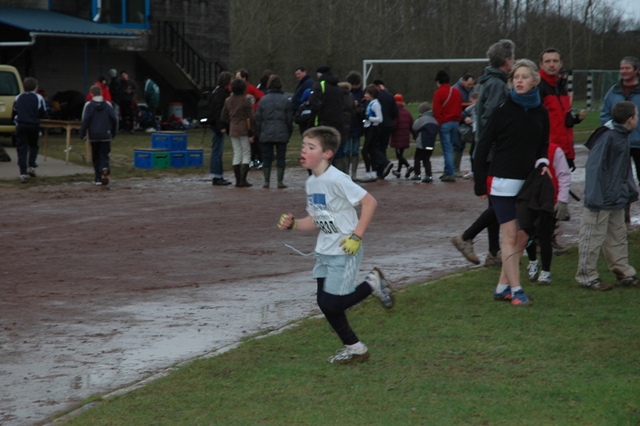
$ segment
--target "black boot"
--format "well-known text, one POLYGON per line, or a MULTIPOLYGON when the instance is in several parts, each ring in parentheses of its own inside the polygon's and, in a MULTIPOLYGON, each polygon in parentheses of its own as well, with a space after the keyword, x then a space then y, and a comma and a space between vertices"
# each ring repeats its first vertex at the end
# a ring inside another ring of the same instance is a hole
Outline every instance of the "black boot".
POLYGON ((283 167, 278 167, 277 170, 277 175, 278 183, 277 185, 278 189, 283 189, 288 187, 283 183, 284 174, 285 172, 285 168, 283 167))
POLYGON ((233 168, 236 181, 235 186, 237 187, 241 187, 242 180, 241 175, 241 165, 237 164, 239 165, 233 165, 233 168))
POLYGON ((249 164, 241 164, 240 167, 241 180, 241 184, 238 186, 245 187, 250 187, 253 185, 247 181, 247 177, 249 170, 249 164))
POLYGON ((270 179, 271 167, 269 167, 263 166, 264 180, 263 188, 268 189, 270 184, 270 179))

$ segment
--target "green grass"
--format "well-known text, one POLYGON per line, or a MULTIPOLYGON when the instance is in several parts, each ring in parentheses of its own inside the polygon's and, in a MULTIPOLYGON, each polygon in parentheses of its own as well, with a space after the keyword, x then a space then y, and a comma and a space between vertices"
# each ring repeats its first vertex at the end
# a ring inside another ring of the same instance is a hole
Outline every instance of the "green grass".
MULTIPOLYGON (((552 286, 538 287, 525 281, 525 289, 536 297, 534 306, 521 308, 492 300, 491 294, 499 276, 499 268, 478 268, 424 285, 411 285, 398 294, 396 308, 386 312, 373 297, 349 312, 350 322, 372 353, 368 363, 344 366, 327 364, 326 357, 341 345, 323 318, 303 319, 298 326, 271 337, 246 341, 241 347, 216 357, 192 362, 143 388, 102 402, 68 421, 65 425, 312 425, 342 424, 361 425, 637 425, 640 420, 640 289, 618 289, 600 293, 580 289, 574 279, 578 256, 574 247, 571 254, 554 258, 552 286)), ((600 270, 604 281, 613 280, 601 259, 600 270)), ((631 251, 631 264, 640 265, 640 251, 631 251)), ((640 235, 630 235, 630 247, 638 247, 640 235)), ((526 276, 524 258, 521 276, 526 276)))

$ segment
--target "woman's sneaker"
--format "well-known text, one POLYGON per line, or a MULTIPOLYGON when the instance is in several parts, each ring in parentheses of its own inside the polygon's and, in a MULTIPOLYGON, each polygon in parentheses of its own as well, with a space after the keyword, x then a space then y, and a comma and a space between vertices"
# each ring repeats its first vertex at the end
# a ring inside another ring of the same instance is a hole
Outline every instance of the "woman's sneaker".
POLYGON ((530 296, 526 294, 521 290, 519 290, 512 294, 511 301, 512 305, 517 306, 527 306, 532 304, 530 296))
POLYGON ((550 272, 546 271, 541 271, 538 280, 538 284, 541 285, 550 285, 551 281, 551 277, 550 272))
POLYGON ((536 281, 540 269, 539 262, 537 261, 530 261, 527 268, 528 272, 528 280, 532 282, 536 281))
POLYGON ((394 299, 391 286, 389 285, 381 271, 377 268, 375 268, 365 277, 365 281, 371 286, 373 295, 379 298, 383 306, 388 309, 392 308, 394 303, 394 299))
POLYGON ((326 360, 330 363, 347 364, 353 362, 363 362, 369 360, 369 355, 368 348, 364 345, 364 352, 358 353, 353 350, 347 346, 337 351, 336 355, 331 356, 326 360))

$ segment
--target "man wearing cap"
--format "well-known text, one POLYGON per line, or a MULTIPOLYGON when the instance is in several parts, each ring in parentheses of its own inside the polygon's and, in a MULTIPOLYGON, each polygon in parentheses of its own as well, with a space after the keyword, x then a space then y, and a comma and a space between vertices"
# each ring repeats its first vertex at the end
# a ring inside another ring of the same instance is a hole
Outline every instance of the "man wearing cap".
POLYGON ((391 135, 393 131, 393 120, 398 117, 398 107, 392 94, 387 91, 382 80, 374 80, 373 83, 377 86, 379 91, 378 96, 378 100, 382 109, 383 120, 378 126, 377 165, 377 175, 378 179, 383 179, 389 174, 393 167, 393 163, 388 160, 386 153, 391 135))
POLYGON ((334 128, 340 133, 344 125, 343 120, 343 107, 344 103, 342 90, 338 85, 339 79, 337 75, 331 72, 331 67, 327 65, 323 65, 317 69, 318 81, 312 85, 309 101, 312 112, 315 116, 315 121, 311 126, 329 126, 334 128))

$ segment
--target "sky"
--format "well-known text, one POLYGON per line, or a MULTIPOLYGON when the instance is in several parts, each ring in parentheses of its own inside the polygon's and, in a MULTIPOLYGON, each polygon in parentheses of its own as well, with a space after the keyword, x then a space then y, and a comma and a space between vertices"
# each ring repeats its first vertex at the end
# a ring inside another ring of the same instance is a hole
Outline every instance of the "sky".
POLYGON ((624 10, 634 18, 640 20, 640 0, 613 0, 611 4, 616 8, 620 10, 624 10))

